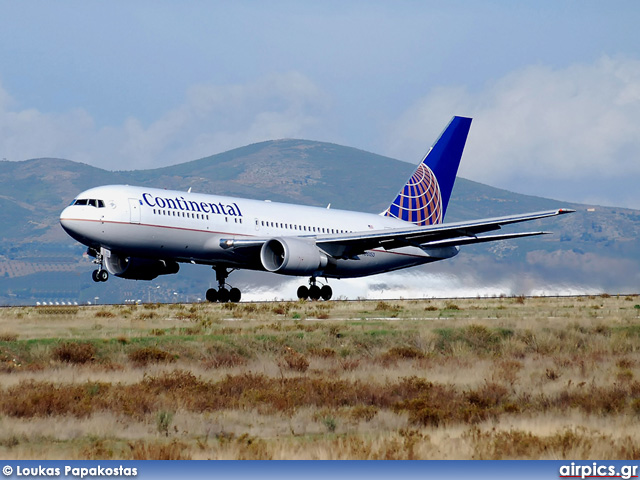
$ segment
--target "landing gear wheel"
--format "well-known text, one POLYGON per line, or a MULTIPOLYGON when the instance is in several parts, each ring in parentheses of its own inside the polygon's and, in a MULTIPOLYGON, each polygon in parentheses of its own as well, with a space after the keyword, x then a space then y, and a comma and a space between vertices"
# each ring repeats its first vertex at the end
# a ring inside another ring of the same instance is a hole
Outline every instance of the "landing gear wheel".
POLYGON ((100 281, 98 274, 99 276, 99 270, 94 270, 92 273, 92 278, 94 282, 100 282, 101 280, 100 281))
POLYGON ((218 293, 216 289, 211 288, 206 291, 206 300, 210 302, 216 302, 218 298, 218 293))
POLYGON ((223 303, 225 303, 229 301, 230 297, 230 292, 224 288, 220 288, 218 292, 218 302, 223 303))
POLYGON ((302 285, 297 290, 297 295, 298 299, 302 300, 306 300, 309 296, 309 290, 306 286, 302 285))
POLYGON ((227 285, 226 280, 233 269, 231 270, 223 266, 212 266, 216 274, 216 279, 218 283, 218 290, 212 289, 207 290, 206 295, 207 300, 211 302, 216 302, 225 303, 230 301, 236 303, 240 301, 241 297, 241 291, 237 288, 231 288, 229 291, 226 287, 227 285))
POLYGON ((237 303, 240 302, 241 296, 241 291, 237 288, 232 288, 229 292, 229 301, 233 303, 237 303))
POLYGON ((309 288, 309 297, 313 300, 319 300, 319 299, 321 295, 321 288, 316 285, 311 285, 309 288))
POLYGON ((320 295, 323 300, 327 301, 331 299, 332 295, 332 290, 330 286, 329 285, 325 285, 321 287, 320 291, 320 295))
POLYGON ((100 282, 106 282, 108 279, 109 275, 107 271, 103 269, 104 270, 99 270, 97 273, 97 277, 100 282))

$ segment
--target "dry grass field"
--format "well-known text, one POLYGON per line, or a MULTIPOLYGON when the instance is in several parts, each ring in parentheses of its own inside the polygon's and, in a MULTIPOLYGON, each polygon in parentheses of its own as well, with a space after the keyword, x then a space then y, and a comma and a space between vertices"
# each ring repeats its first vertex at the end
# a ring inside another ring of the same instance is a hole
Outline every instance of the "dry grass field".
POLYGON ((0 457, 7 459, 566 459, 640 459, 640 296, 603 296, 568 298, 503 298, 447 300, 167 305, 2 308, 0 312, 0 457))

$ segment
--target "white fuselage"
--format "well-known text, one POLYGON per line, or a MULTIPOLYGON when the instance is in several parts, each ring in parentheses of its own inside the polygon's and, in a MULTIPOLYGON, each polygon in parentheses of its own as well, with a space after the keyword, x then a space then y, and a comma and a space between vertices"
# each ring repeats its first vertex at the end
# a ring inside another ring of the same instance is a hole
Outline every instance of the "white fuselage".
MULTIPOLYGON (((219 265, 257 270, 265 270, 257 255, 243 256, 242 252, 225 250, 220 244, 220 239, 234 239, 303 237, 311 240, 352 232, 400 228, 408 225, 403 221, 380 215, 315 207, 132 186, 113 185, 94 188, 81 193, 75 199, 88 199, 87 205, 72 204, 61 213, 60 220, 63 227, 73 238, 90 247, 142 258, 155 258, 200 264, 219 265)), ((457 251, 437 252, 414 247, 404 247, 391 250, 373 249, 355 258, 331 260, 319 276, 342 278, 362 276, 409 267, 454 256, 457 251)))

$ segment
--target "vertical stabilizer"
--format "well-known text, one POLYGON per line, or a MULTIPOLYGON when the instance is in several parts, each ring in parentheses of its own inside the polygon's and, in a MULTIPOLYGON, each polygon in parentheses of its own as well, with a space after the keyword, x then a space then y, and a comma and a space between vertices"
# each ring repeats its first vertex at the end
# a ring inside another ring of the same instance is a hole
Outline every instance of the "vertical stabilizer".
POLYGON ((395 199, 383 215, 394 217, 420 226, 443 223, 444 218, 471 123, 471 118, 459 117, 455 116, 429 151, 395 199))

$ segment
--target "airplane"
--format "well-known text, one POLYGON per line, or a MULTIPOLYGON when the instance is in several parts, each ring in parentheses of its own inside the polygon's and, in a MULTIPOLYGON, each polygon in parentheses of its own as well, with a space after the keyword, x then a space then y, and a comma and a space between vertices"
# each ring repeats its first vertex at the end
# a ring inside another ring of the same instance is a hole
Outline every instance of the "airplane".
POLYGON ((505 225, 571 213, 575 210, 562 209, 451 223, 443 222, 472 119, 455 115, 388 208, 379 214, 288 204, 224 196, 123 185, 100 186, 80 193, 60 214, 61 227, 73 238, 88 247, 87 252, 98 266, 91 275, 95 282, 104 282, 112 275, 127 279, 152 280, 158 276, 178 273, 180 263, 209 265, 215 270, 218 289, 210 288, 205 292, 208 302, 240 302, 242 291, 227 284, 228 275, 234 270, 247 269, 293 276, 309 276, 308 285, 301 285, 296 291, 298 299, 329 300, 333 293, 327 280, 373 275, 451 258, 459 253, 459 246, 547 234, 541 231, 488 235, 479 235, 497 230, 505 225), (326 279, 322 286, 317 285, 319 277, 326 279))

